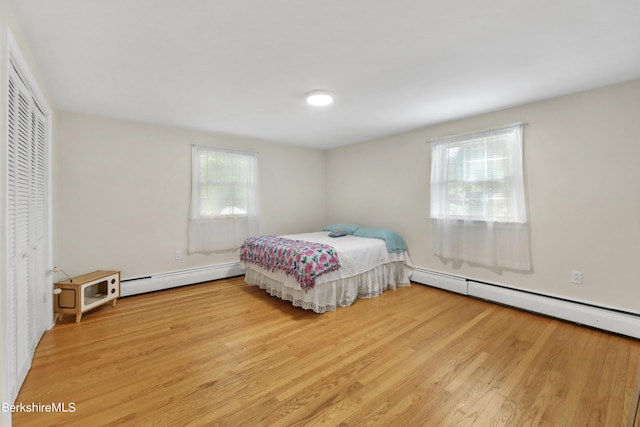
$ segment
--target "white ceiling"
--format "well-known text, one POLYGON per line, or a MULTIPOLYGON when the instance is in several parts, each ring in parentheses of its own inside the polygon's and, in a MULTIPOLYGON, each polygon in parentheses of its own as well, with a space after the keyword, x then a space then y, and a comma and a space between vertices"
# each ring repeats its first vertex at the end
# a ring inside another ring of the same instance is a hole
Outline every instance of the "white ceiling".
POLYGON ((640 0, 166 0, 9 0, 58 109, 212 132, 239 135, 299 146, 330 148, 377 138, 441 122, 640 77, 640 0), (314 88, 335 91, 338 100, 328 108, 313 108, 304 104, 303 95, 314 88))

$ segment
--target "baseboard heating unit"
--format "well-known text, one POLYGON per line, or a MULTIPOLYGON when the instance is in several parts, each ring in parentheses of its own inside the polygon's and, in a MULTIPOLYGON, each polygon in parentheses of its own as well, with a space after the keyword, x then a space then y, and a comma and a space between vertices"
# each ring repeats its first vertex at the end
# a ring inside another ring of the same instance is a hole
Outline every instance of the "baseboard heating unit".
POLYGON ((538 294, 497 285, 470 280, 464 278, 417 268, 412 276, 412 281, 430 286, 513 307, 616 333, 640 339, 640 315, 599 306, 538 294))
POLYGON ((444 274, 418 268, 416 268, 411 276, 411 280, 418 283, 423 284, 461 294, 468 295, 468 288, 466 279, 456 276, 444 274))
POLYGON ((127 278, 121 279, 121 296, 125 297, 138 294, 187 285, 243 275, 245 270, 241 268, 239 262, 233 262, 224 264, 163 273, 153 275, 134 278, 127 278))

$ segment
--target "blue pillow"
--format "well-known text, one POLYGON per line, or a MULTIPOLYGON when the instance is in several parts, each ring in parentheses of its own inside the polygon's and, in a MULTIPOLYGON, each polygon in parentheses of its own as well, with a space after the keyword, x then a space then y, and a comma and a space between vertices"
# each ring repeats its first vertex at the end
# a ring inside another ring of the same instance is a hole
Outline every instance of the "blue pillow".
POLYGON ((350 233, 343 231, 339 230, 341 231, 333 231, 329 233, 329 237, 335 238, 340 237, 347 236, 345 235, 350 235, 350 233))
POLYGON ((365 227, 360 227, 352 234, 355 236, 381 239, 385 241, 387 251, 393 253, 402 252, 408 250, 407 246, 403 238, 396 232, 389 230, 365 227))
POLYGON ((359 227, 359 226, 352 224, 346 224, 336 223, 338 224, 333 224, 328 226, 323 229, 323 231, 331 231, 329 232, 338 231, 342 231, 348 234, 354 234, 354 233, 359 227))

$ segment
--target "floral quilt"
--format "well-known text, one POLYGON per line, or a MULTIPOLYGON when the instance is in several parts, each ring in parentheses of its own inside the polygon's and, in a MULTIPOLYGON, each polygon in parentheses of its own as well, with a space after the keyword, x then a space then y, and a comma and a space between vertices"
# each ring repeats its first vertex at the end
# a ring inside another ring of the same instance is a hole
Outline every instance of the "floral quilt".
POLYGON ((312 289, 315 285, 315 278, 321 275, 339 269, 340 265, 338 255, 335 249, 330 245, 299 240, 293 240, 272 235, 251 237, 245 240, 240 250, 240 261, 254 264, 271 271, 280 270, 288 275, 292 275, 304 290, 312 289))

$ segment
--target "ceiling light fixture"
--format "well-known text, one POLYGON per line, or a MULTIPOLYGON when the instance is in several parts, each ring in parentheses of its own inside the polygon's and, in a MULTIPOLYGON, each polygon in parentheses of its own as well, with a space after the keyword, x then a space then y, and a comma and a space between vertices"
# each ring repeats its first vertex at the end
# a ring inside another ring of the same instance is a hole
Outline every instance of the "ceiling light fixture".
POLYGON ((324 90, 313 90, 315 91, 308 92, 305 96, 306 102, 311 105, 316 106, 325 106, 333 103, 334 99, 334 93, 324 90))

